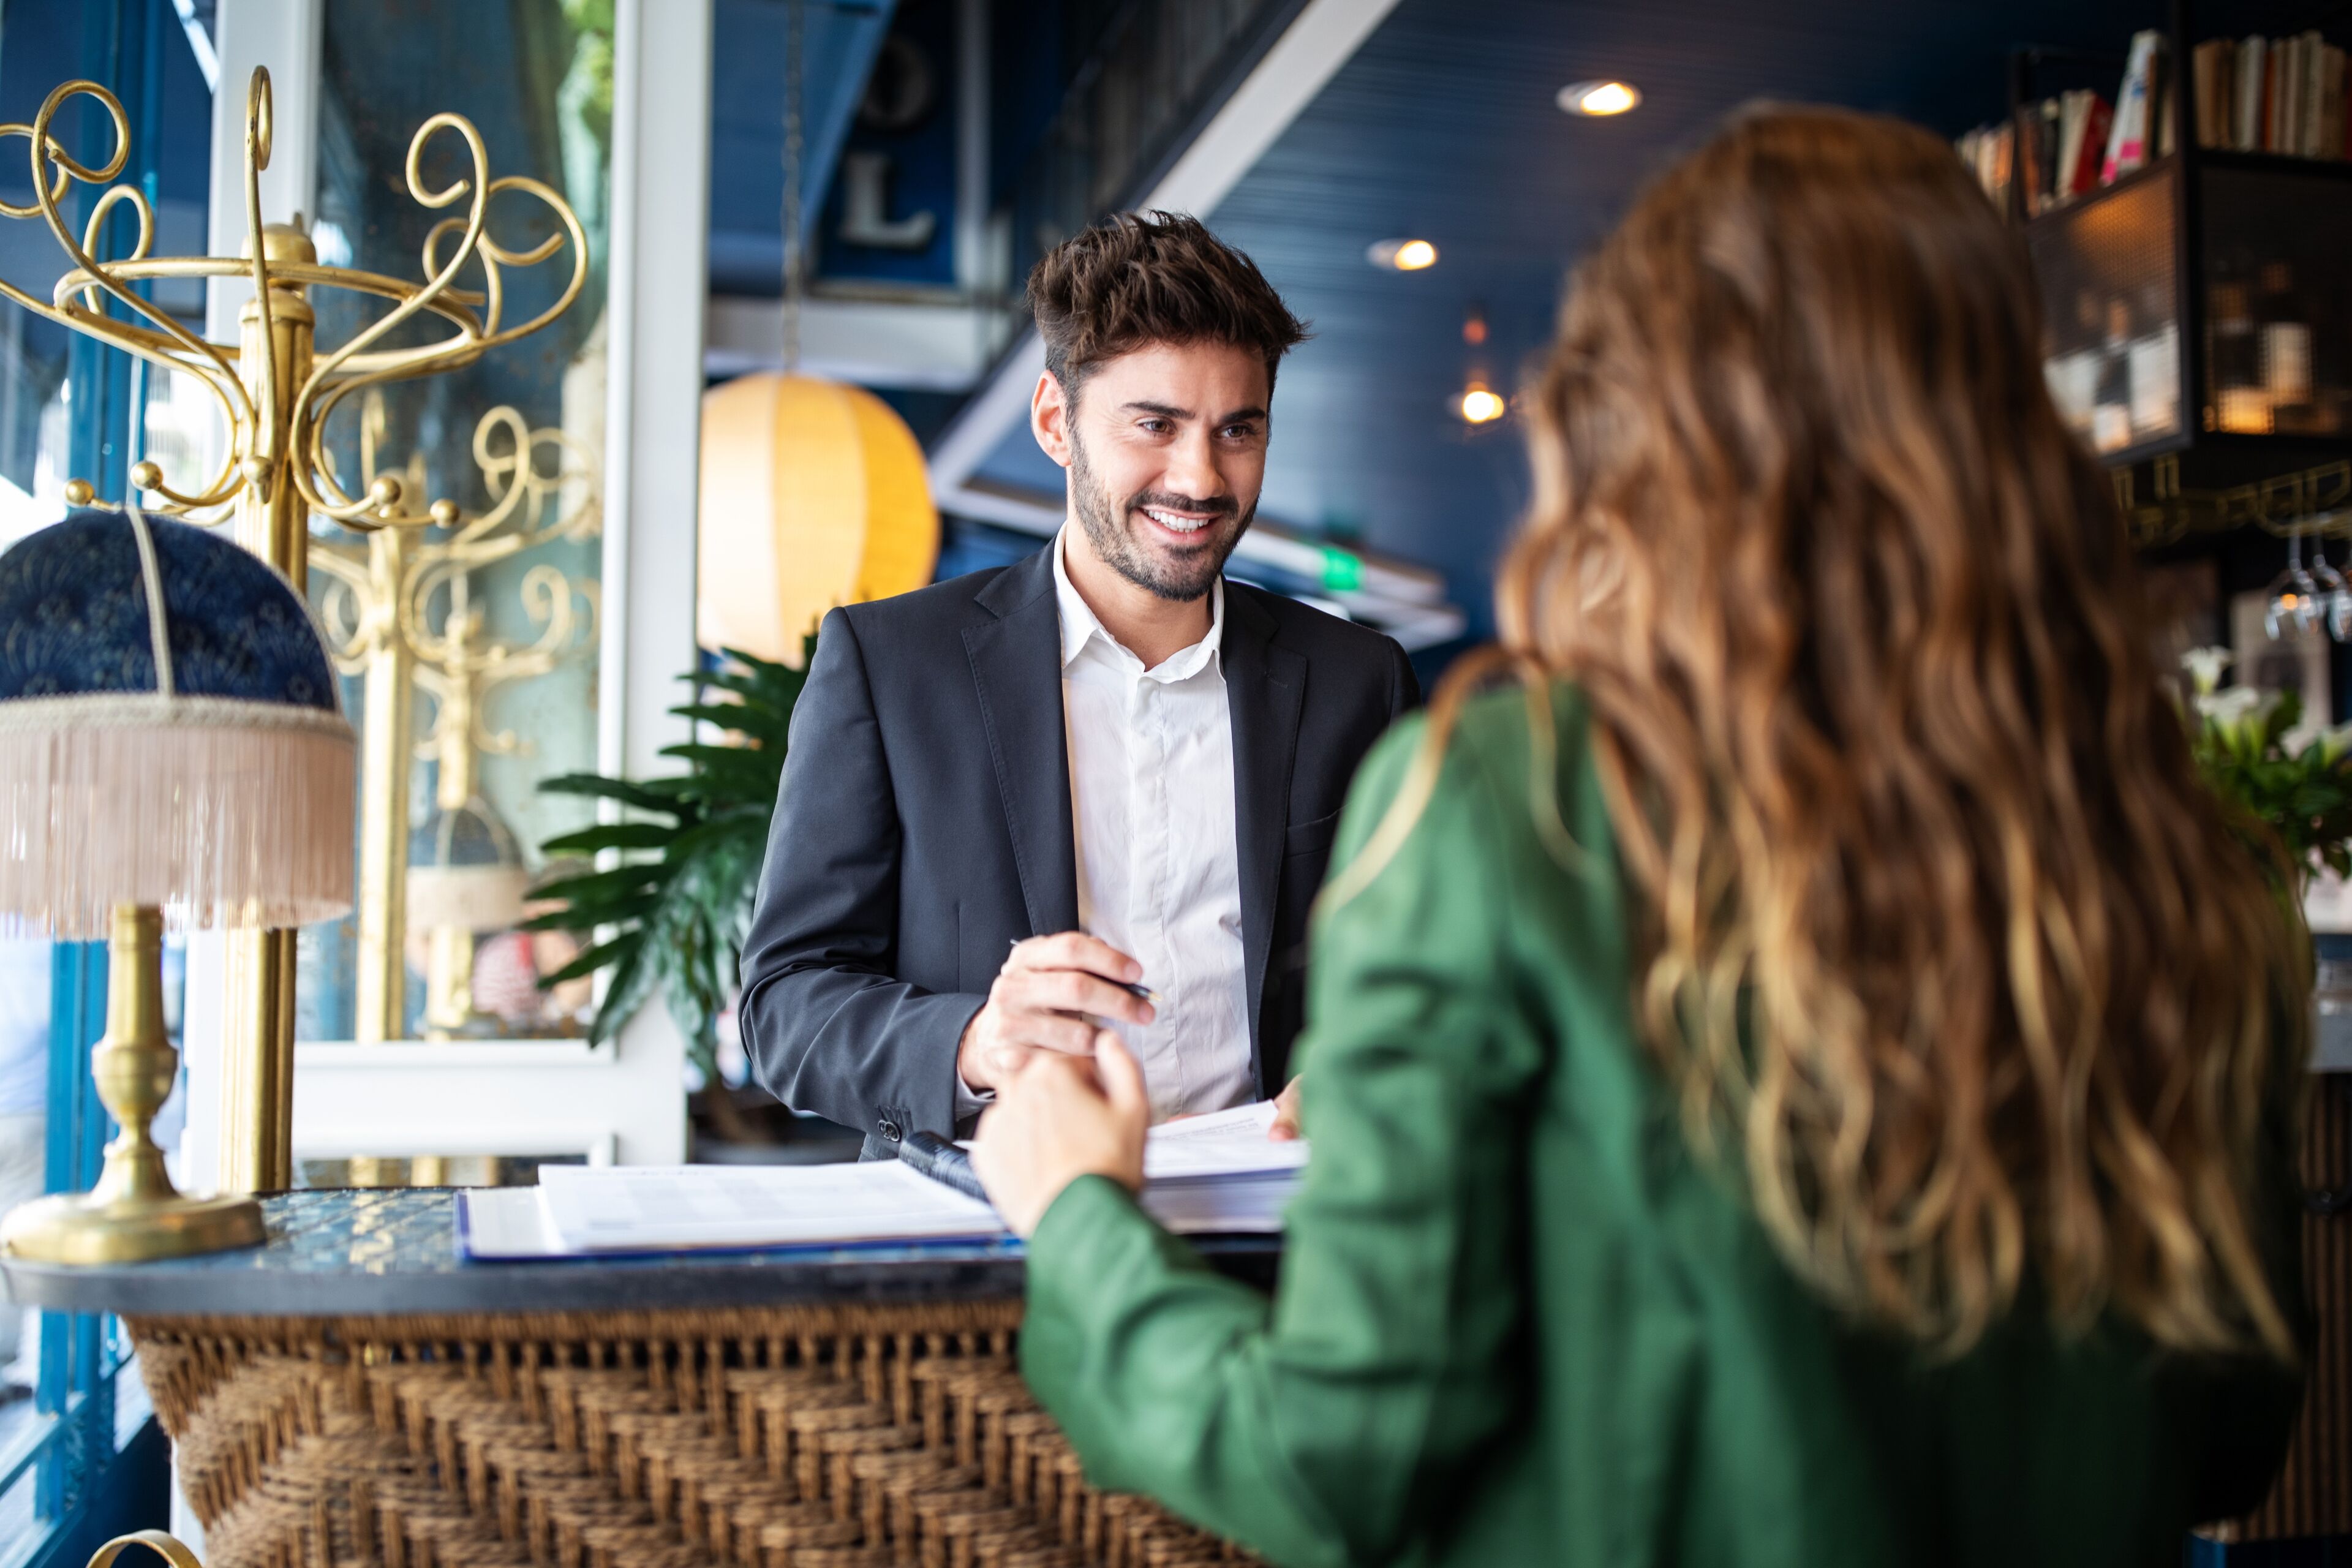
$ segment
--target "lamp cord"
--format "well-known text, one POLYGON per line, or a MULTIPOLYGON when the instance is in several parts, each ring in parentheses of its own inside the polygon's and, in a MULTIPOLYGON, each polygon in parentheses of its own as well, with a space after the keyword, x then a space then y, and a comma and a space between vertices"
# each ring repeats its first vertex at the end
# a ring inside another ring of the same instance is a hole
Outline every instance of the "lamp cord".
POLYGON ((136 504, 126 504, 125 512, 130 523, 140 559, 149 613, 150 641, 159 695, 167 700, 174 695, 174 684, 160 566, 148 521, 136 504))
POLYGON ((802 178, 803 157, 803 102, 805 86, 805 34, 804 0, 787 0, 787 72, 784 132, 782 209, 783 255, 782 342, 782 368, 788 375, 797 370, 800 358, 801 309, 805 282, 805 259, 802 239, 802 178))

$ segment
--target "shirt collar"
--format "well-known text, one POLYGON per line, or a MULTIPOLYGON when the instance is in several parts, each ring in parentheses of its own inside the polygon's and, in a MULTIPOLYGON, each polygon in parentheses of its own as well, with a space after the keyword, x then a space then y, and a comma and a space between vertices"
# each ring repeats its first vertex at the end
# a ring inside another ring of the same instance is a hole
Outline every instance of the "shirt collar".
MULTIPOLYGON (((1073 584, 1065 565, 1066 523, 1051 544, 1061 637, 1062 666, 1066 670, 1097 637, 1106 653, 1140 668, 1140 660, 1109 634, 1073 584)), ((1202 640, 1171 656, 1159 667, 1144 673, 1162 681, 1187 679, 1221 658, 1224 599, 1222 574, 1211 583, 1212 623, 1202 640)))

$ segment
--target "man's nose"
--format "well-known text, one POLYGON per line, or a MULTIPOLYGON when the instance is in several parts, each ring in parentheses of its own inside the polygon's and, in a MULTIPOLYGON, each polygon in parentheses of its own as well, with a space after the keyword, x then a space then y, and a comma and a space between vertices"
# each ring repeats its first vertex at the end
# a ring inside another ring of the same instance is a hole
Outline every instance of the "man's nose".
POLYGON ((1164 487, 1173 494, 1196 500, 1212 501, 1227 497, 1229 488, 1220 468, 1213 441, 1205 428, 1190 432, 1171 449, 1163 479, 1164 487))

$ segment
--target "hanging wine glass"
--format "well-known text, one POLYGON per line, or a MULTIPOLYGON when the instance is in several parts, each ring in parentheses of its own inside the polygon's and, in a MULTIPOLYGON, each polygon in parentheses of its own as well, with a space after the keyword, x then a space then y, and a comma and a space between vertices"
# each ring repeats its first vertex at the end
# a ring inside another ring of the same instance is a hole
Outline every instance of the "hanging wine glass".
POLYGON ((2312 537, 2313 553, 2311 574, 2320 591, 2322 616, 2330 637, 2342 642, 2352 631, 2352 583, 2327 559, 2325 534, 2314 533, 2312 537))
POLYGON ((2301 534, 2290 536, 2290 561, 2286 569, 2269 585, 2264 617, 2265 633, 2274 641, 2288 636, 2290 631, 2300 637, 2317 625, 2325 610, 2322 586, 2304 563, 2301 534))

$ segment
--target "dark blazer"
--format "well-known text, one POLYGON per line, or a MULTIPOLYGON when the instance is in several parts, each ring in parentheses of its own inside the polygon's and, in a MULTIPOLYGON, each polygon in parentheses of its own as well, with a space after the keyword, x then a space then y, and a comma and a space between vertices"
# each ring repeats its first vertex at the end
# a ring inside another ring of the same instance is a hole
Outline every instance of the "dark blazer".
MULTIPOLYGON (((757 1079, 786 1104, 866 1131, 874 1152, 915 1130, 953 1131, 956 1047, 1015 940, 1076 927, 1076 854, 1060 683, 1060 627, 1050 549, 1018 563, 827 615, 791 724, 790 745, 742 968, 739 1023, 757 1079)), ((1350 779, 1373 741, 1420 697, 1411 667, 1392 639, 1283 597, 1228 582, 1222 655, 1232 722, 1238 848, 1253 1066, 1261 1094, 1280 1089, 1302 1014, 1305 931, 1350 779)))

